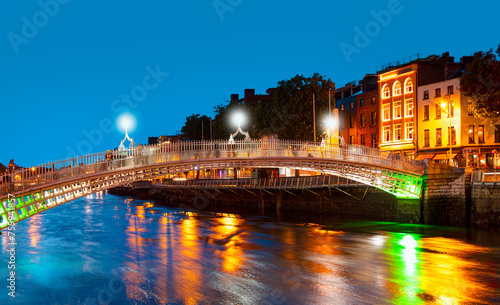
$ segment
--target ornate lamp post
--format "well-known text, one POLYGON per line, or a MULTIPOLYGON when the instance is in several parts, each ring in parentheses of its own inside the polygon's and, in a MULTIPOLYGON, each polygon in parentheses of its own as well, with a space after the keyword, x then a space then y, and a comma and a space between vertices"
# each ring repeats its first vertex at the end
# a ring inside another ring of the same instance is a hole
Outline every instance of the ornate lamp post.
POLYGON ((233 134, 230 135, 229 142, 230 144, 234 144, 234 137, 235 137, 240 133, 245 136, 244 141, 249 141, 251 140, 250 136, 248 132, 244 132, 241 128, 241 123, 242 125, 245 121, 245 117, 242 112, 238 112, 234 114, 233 118, 232 118, 234 123, 236 123, 238 127, 237 131, 233 134))

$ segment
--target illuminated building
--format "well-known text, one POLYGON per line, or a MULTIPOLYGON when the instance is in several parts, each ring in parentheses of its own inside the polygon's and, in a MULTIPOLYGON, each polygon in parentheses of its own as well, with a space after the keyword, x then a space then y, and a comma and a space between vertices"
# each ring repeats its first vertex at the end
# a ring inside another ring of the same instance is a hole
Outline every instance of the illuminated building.
POLYGON ((445 53, 441 56, 430 56, 424 59, 420 58, 409 62, 405 64, 396 63, 387 65, 388 68, 378 72, 379 94, 380 101, 379 105, 380 121, 380 140, 379 149, 403 154, 409 157, 415 157, 418 149, 417 131, 419 119, 415 109, 418 109, 417 100, 419 93, 420 87, 445 80, 448 76, 456 73, 461 70, 462 64, 454 62, 454 58, 449 56, 449 53, 445 53))

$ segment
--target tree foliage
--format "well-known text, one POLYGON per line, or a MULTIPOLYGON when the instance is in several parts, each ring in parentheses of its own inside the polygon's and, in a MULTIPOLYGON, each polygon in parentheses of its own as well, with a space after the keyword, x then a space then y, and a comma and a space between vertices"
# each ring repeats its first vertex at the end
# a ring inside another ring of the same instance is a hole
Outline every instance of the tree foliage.
MULTIPOLYGON (((256 127, 260 132, 260 134, 277 134, 280 139, 314 140, 313 107, 313 93, 315 97, 317 138, 324 130, 324 119, 328 115, 329 91, 335 89, 333 82, 316 73, 311 77, 305 77, 301 75, 297 75, 289 80, 280 81, 274 95, 272 103, 259 103, 257 108, 256 127)), ((332 105, 335 105, 335 103, 332 96, 332 105)))
MULTIPOLYGON (((466 69, 460 80, 460 88, 465 97, 469 98, 473 101, 474 107, 474 116, 478 118, 500 117, 500 62, 495 55, 492 50, 485 52, 475 52, 471 63, 467 64, 466 69)), ((500 44, 495 52, 500 56, 500 44)))
POLYGON ((189 139, 196 140, 202 140, 202 129, 203 131, 203 135, 205 140, 210 140, 210 119, 207 115, 200 116, 200 114, 194 114, 186 118, 186 124, 182 127, 181 131, 184 137, 189 139))

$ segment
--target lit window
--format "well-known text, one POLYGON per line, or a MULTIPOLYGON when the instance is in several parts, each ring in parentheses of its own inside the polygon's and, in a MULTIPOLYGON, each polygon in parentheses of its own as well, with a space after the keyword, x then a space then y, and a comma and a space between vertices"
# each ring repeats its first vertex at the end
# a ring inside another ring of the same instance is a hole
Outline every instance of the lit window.
POLYGON ((384 142, 390 142, 390 131, 391 127, 388 125, 389 126, 385 126, 383 127, 383 131, 384 139, 383 137, 384 142))
POLYGON ((423 96, 424 94, 423 98, 424 100, 429 99, 429 91, 427 90, 423 92, 423 96))
POLYGON ((468 115, 471 116, 474 114, 474 106, 473 101, 469 99, 468 102, 468 115))
POLYGON ((468 129, 469 137, 469 144, 473 144, 475 143, 475 139, 474 132, 475 126, 473 125, 469 125, 469 131, 468 129))
POLYGON ((395 101, 394 104, 394 119, 397 119, 402 117, 402 102, 400 101, 395 101))
POLYGON ((387 84, 385 85, 384 86, 382 90, 382 98, 385 99, 389 98, 390 96, 390 90, 388 85, 387 84))
POLYGON ((424 108, 423 119, 424 121, 429 120, 429 105, 425 105, 424 108))
POLYGON ((363 146, 365 146, 365 134, 361 134, 360 137, 360 144, 363 146))
POLYGON ((413 105, 413 99, 409 99, 405 100, 405 117, 412 117, 413 115, 414 106, 413 105))
POLYGON ((365 126, 365 116, 366 115, 362 114, 360 116, 360 126, 365 126))
POLYGON ((342 103, 340 109, 341 110, 343 111, 344 109, 344 105, 342 103))
POLYGON ((393 92, 393 96, 397 96, 401 95, 401 84, 398 80, 396 83, 395 81, 393 92))
POLYGON ((442 144, 442 129, 440 128, 436 128, 436 146, 441 146, 442 144))
POLYGON ((350 102, 350 109, 354 109, 354 102, 350 102))
POLYGON ((450 131, 450 127, 448 127, 448 142, 450 146, 450 133, 452 138, 451 141, 452 139, 451 145, 456 145, 456 131, 454 127, 453 125, 451 128, 451 133, 450 131))
POLYGON ((408 93, 413 93, 413 83, 411 79, 412 78, 407 78, 405 82, 405 91, 404 89, 405 94, 408 93))
POLYGON ((395 124, 394 127, 394 141, 400 141, 402 139, 402 135, 401 124, 395 124))
POLYGON ((479 125, 478 128, 478 143, 484 143, 484 125, 479 125))
POLYGON ((406 140, 413 140, 414 128, 414 123, 412 122, 407 122, 405 125, 405 132, 406 140))
POLYGON ((386 121, 390 120, 390 104, 386 103, 388 104, 383 104, 383 121, 386 121))

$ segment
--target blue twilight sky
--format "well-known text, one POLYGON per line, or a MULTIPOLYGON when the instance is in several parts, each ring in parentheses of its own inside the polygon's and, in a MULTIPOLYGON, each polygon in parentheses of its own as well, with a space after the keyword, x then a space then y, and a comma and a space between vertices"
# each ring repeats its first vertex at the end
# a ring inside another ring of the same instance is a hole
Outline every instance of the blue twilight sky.
POLYGON ((138 143, 146 143, 148 136, 171 134, 181 129, 186 117, 194 113, 212 115, 214 105, 224 102, 233 92, 242 95, 245 88, 255 88, 257 93, 264 93, 267 88, 276 86, 277 82, 301 74, 308 76, 317 72, 330 78, 340 87, 349 81, 361 79, 365 73, 374 73, 376 66, 418 53, 426 55, 450 51, 455 58, 496 47, 500 42, 498 31, 499 1, 364 0, 352 1, 313 0, 309 1, 220 0, 176 1, 168 0, 128 1, 61 0, 20 0, 3 2, 0 6, 0 83, 1 127, 0 162, 6 164, 12 157, 22 167, 60 159, 78 153, 96 152, 117 147, 123 135, 114 125, 117 116, 127 109, 137 117, 137 128, 130 134, 138 143), (355 41, 356 27, 369 36, 355 41), (346 56, 341 49, 341 43, 352 52, 346 56), (383 11, 377 18, 371 13, 383 11))

